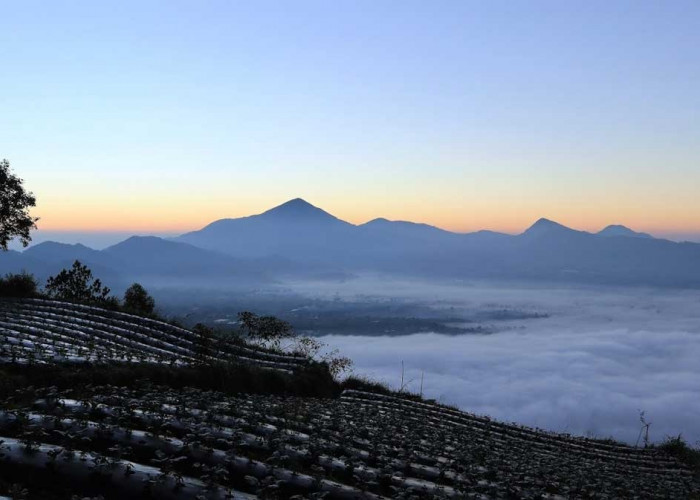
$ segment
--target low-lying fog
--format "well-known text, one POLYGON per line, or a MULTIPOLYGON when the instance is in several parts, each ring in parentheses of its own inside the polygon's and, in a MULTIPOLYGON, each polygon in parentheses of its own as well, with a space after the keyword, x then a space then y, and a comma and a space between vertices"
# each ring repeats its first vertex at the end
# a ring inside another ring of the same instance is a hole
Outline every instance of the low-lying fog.
POLYGON ((341 283, 306 283, 289 285, 290 290, 312 297, 326 297, 349 301, 377 297, 418 300, 440 308, 452 308, 472 316, 480 311, 509 310, 549 314, 548 318, 522 319, 492 322, 493 334, 448 336, 430 333, 401 336, 352 336, 326 335, 321 339, 355 361, 355 373, 399 387, 403 360, 408 389, 418 392, 422 372, 424 394, 468 411, 546 429, 599 437, 612 437, 634 443, 640 432, 639 410, 644 410, 653 442, 681 433, 693 445, 700 439, 700 292, 674 290, 510 287, 468 284, 440 285, 404 281, 362 278, 341 283))

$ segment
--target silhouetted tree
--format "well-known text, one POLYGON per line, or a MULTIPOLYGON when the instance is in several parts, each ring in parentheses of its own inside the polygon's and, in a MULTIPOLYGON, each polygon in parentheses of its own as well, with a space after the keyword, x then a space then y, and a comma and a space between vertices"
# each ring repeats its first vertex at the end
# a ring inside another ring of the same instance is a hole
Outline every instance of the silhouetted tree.
POLYGON ((145 315, 149 315, 153 314, 155 306, 155 301, 148 293, 143 286, 138 283, 133 283, 126 291, 124 295, 124 307, 128 310, 137 314, 145 315))
POLYGON ((290 338, 295 336, 293 329, 289 323, 272 316, 260 316, 248 311, 238 313, 238 317, 243 331, 249 339, 267 343, 274 347, 279 347, 280 341, 284 338, 290 338))
POLYGON ((17 236, 25 248, 31 240, 30 230, 36 229, 36 223, 39 219, 29 215, 28 209, 35 206, 36 200, 32 193, 25 190, 22 184, 23 180, 14 175, 10 169, 10 163, 4 159, 0 163, 0 249, 7 251, 9 242, 17 236))
POLYGON ((94 278, 90 269, 76 260, 70 270, 63 269, 58 275, 48 278, 45 290, 50 297, 63 300, 85 303, 97 303, 104 304, 110 302, 109 295, 110 289, 102 284, 100 280, 94 278))
POLYGON ((20 297, 24 298, 29 297, 34 297, 39 295, 38 288, 38 283, 32 274, 25 273, 19 274, 8 274, 4 277, 0 279, 0 297, 20 297))

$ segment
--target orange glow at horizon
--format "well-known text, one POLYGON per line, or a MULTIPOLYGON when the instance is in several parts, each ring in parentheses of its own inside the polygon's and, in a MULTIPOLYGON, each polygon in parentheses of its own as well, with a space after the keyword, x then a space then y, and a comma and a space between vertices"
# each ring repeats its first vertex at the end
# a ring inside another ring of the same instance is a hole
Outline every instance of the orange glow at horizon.
MULTIPOLYGON (((367 206, 360 210, 345 203, 337 203, 336 207, 310 202, 339 218, 353 224, 362 224, 376 218, 424 223, 454 232, 464 233, 482 230, 489 230, 513 234, 521 233, 542 216, 574 229, 596 232, 610 224, 622 224, 634 230, 656 234, 675 233, 700 233, 699 220, 686 212, 674 213, 640 214, 631 209, 625 210, 618 207, 607 214, 599 207, 590 213, 583 213, 568 209, 553 214, 551 210, 540 213, 535 207, 499 207, 489 210, 485 206, 457 207, 442 206, 402 207, 384 207, 371 210, 367 206)), ((182 233, 199 229, 218 219, 243 217, 260 213, 281 203, 266 204, 262 203, 231 207, 213 206, 203 206, 196 210, 191 206, 160 204, 116 206, 96 205, 87 200, 84 204, 73 204, 69 206, 40 206, 33 213, 41 218, 38 224, 40 230, 63 232, 123 232, 146 233, 153 232, 182 233)))

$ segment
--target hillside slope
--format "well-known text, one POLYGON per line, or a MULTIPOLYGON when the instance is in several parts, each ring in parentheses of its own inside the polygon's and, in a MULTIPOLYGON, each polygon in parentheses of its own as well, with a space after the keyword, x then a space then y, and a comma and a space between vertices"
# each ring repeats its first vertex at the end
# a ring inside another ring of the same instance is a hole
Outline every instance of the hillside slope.
MULTIPOLYGON (((307 498, 367 499, 389 498, 692 498, 700 489, 692 470, 661 450, 636 448, 608 441, 585 439, 507 424, 406 395, 371 392, 356 383, 338 387, 335 397, 299 396, 276 387, 275 393, 237 394, 211 391, 198 380, 196 389, 161 377, 156 385, 144 367, 166 365, 169 370, 187 369, 190 376, 205 363, 252 365, 262 370, 237 373, 255 377, 272 370, 279 377, 293 377, 307 369, 304 358, 266 352, 249 346, 222 344, 202 350, 193 332, 161 322, 92 307, 40 300, 0 301, 0 332, 3 352, 0 361, 0 495, 8 494, 15 484, 28 489, 22 498, 69 498, 73 495, 111 498, 307 498), (116 384, 99 382, 115 365, 127 375, 116 384), (93 371, 81 382, 74 374, 84 368, 93 371)), ((313 383, 304 390, 314 395, 313 383)))

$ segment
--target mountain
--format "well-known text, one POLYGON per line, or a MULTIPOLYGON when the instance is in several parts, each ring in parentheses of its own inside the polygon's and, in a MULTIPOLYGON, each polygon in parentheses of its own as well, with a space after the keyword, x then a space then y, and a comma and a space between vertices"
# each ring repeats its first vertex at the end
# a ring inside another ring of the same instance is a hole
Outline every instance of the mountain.
POLYGON ((300 265, 334 267, 340 270, 355 272, 362 271, 387 272, 445 278, 467 278, 533 280, 618 284, 640 284, 674 286, 700 286, 700 245, 682 244, 651 238, 619 226, 612 226, 597 234, 576 230, 546 218, 540 219, 518 236, 485 231, 464 234, 447 231, 429 225, 379 218, 357 226, 343 221, 301 199, 295 199, 258 215, 236 219, 223 219, 194 232, 183 235, 177 240, 240 258, 254 256, 280 256, 300 265))
POLYGON ((11 273, 20 273, 24 271, 31 272, 44 272, 45 265, 42 261, 34 259, 31 255, 25 255, 27 251, 21 252, 11 250, 4 252, 0 251, 0 275, 11 273))
POLYGON ((67 244, 50 241, 47 241, 28 248, 23 252, 25 256, 30 256, 34 259, 49 263, 71 263, 76 259, 82 262, 100 262, 102 257, 100 252, 81 244, 67 244))
POLYGON ((62 269, 70 267, 76 259, 90 268, 94 275, 114 289, 119 290, 136 281, 153 285, 201 286, 246 285, 268 282, 267 268, 271 268, 282 275, 289 266, 272 259, 240 260, 227 255, 203 249, 190 245, 150 236, 133 236, 115 245, 100 251, 81 245, 70 245, 53 242, 44 242, 21 252, 8 252, 0 255, 0 273, 27 271, 33 273, 42 282, 62 269))
POLYGON ((636 232, 622 225, 610 225, 597 233, 599 236, 610 237, 628 237, 645 238, 649 239, 654 237, 647 233, 636 232))
POLYGON ((329 213, 311 204, 300 198, 296 198, 282 204, 266 211, 258 216, 262 219, 273 220, 285 220, 296 223, 300 221, 304 221, 308 223, 327 224, 337 224, 345 226, 349 225, 349 223, 342 221, 329 213))
POLYGON ((161 238, 149 236, 133 236, 102 251, 102 253, 110 257, 113 265, 134 274, 167 275, 182 275, 216 273, 235 270, 237 262, 230 257, 182 243, 168 241, 161 238))
POLYGON ((610 226, 597 234, 575 230, 549 219, 541 218, 521 234, 511 235, 487 231, 455 233, 425 224, 379 218, 360 225, 350 224, 301 199, 297 198, 259 214, 241 218, 217 220, 203 228, 172 239, 152 237, 134 237, 101 251, 78 245, 44 243, 22 252, 6 252, 0 256, 0 272, 16 272, 25 268, 43 278, 78 259, 89 265, 98 276, 110 276, 115 280, 185 286, 244 286, 292 277, 296 279, 323 279, 363 272, 386 273, 444 279, 483 279, 650 286, 700 287, 700 244, 674 242, 635 232, 623 226, 610 226))
POLYGON ((351 239, 355 226, 339 219, 301 199, 297 198, 260 214, 241 218, 217 220, 198 231, 190 232, 174 240, 190 244, 206 249, 219 251, 233 256, 249 258, 264 256, 280 256, 318 263, 331 263, 340 258, 338 251, 351 239))
POLYGON ((357 227, 378 234, 399 237, 406 236, 418 239, 429 238, 452 237, 457 236, 456 233, 449 232, 427 224, 417 223, 405 221, 391 221, 384 218, 377 218, 357 227))
POLYGON ((577 233, 580 234, 584 232, 574 230, 556 222, 545 218, 541 218, 523 232, 521 236, 527 238, 555 237, 556 236, 570 236, 577 233))

